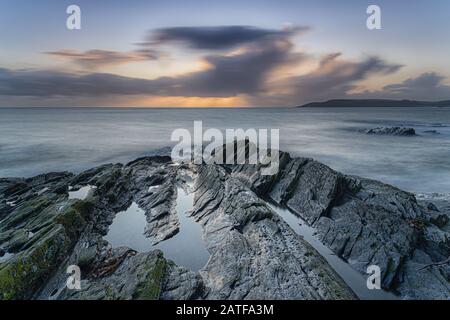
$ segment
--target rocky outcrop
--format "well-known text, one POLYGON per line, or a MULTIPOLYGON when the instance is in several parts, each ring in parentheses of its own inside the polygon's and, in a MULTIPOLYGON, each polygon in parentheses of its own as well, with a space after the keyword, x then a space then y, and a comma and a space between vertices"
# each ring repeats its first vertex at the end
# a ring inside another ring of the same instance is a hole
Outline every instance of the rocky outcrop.
MULTIPOLYGON (((450 255, 449 212, 441 211, 431 204, 418 203, 414 195, 377 181, 340 174, 326 166, 310 159, 297 158, 284 161, 280 171, 268 194, 274 201, 286 206, 310 225, 316 228, 319 239, 360 273, 365 274, 368 265, 378 265, 382 271, 382 285, 386 290, 394 292, 404 298, 417 299, 450 299, 450 265, 423 267, 442 260, 450 255)), ((256 190, 259 190, 260 183, 254 184, 254 176, 259 169, 249 167, 245 170, 240 170, 237 174, 242 178, 242 172, 248 172, 247 185, 256 190)))
POLYGON ((416 134, 415 129, 413 128, 401 127, 379 127, 375 128, 362 130, 363 133, 370 135, 382 135, 401 136, 415 136, 416 134))
POLYGON ((450 255, 449 214, 445 206, 417 200, 413 195, 380 182, 341 174, 318 162, 305 158, 292 158, 286 153, 280 152, 280 172, 272 176, 262 175, 260 165, 174 165, 169 157, 145 157, 126 164, 107 164, 76 175, 68 173, 52 173, 27 179, 14 178, 0 179, 0 299, 322 299, 355 299, 355 295, 321 255, 302 237, 297 234, 267 204, 268 197, 289 209, 317 230, 317 238, 360 273, 365 274, 367 266, 375 264, 382 268, 382 287, 406 299, 450 299, 450 272, 448 264, 437 264, 450 255), (193 272, 166 259, 161 251, 138 252, 125 247, 113 248, 104 238, 116 214, 136 202, 145 213, 147 222, 145 233, 154 245, 174 236, 181 230, 176 209, 177 186, 184 185, 186 172, 194 177, 194 206, 190 215, 202 226, 204 243, 211 257, 199 272, 193 272), (68 265, 78 265, 82 272, 82 290, 70 290, 65 287, 68 265), (95 187, 84 200, 69 198, 69 185, 72 192, 86 186, 95 187))
POLYGON ((86 219, 92 209, 91 203, 86 201, 68 200, 64 192, 72 175, 67 173, 51 173, 28 179, 1 179, 0 184, 1 195, 0 201, 6 204, 6 210, 2 211, 2 219, 0 223, 0 247, 9 254, 9 259, 0 263, 0 298, 7 299, 23 299, 30 298, 34 292, 42 286, 46 280, 68 256, 86 226, 86 219))
POLYGON ((424 133, 437 135, 441 133, 436 130, 426 130, 422 132, 424 132, 424 133))
POLYGON ((260 199, 250 189, 237 179, 227 176, 225 170, 217 166, 204 166, 199 169, 200 173, 197 182, 196 196, 193 216, 204 226, 206 243, 211 256, 210 260, 200 273, 210 291, 205 298, 213 299, 353 299, 354 295, 351 291, 322 257, 302 238, 296 234, 260 199))

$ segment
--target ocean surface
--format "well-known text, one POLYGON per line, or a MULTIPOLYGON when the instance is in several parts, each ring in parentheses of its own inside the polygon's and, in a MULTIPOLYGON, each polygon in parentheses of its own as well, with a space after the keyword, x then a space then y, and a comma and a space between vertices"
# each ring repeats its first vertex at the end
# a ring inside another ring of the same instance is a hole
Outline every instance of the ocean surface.
POLYGON ((450 108, 431 108, 375 108, 241 109, 141 109, 119 108, 0 108, 0 177, 27 177, 51 171, 66 171, 78 172, 103 163, 130 161, 140 156, 152 154, 175 144, 169 140, 174 129, 183 128, 193 131, 193 121, 202 120, 204 128, 232 129, 243 128, 280 128, 280 148, 294 155, 314 158, 341 172, 377 179, 409 191, 418 193, 446 195, 450 193, 450 108), (382 136, 365 135, 357 130, 379 126, 403 126, 414 127, 418 135, 414 137, 382 136))

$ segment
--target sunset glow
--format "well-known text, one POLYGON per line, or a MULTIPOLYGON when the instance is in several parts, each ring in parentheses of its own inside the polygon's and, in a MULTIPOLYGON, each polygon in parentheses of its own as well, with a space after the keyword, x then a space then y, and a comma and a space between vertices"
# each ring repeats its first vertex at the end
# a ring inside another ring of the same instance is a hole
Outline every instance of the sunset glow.
POLYGON ((377 98, 431 100, 447 99, 450 94, 450 67, 446 53, 449 48, 450 28, 445 12, 450 12, 450 2, 436 1, 430 4, 414 0, 417 9, 425 16, 432 14, 435 25, 423 25, 424 19, 413 19, 413 13, 404 10, 400 3, 389 1, 379 1, 384 13, 383 27, 379 30, 369 30, 364 22, 367 17, 365 4, 358 1, 347 1, 339 4, 324 0, 315 2, 287 1, 281 6, 275 0, 259 6, 253 1, 232 1, 226 5, 216 2, 207 6, 201 1, 189 1, 189 5, 175 5, 161 1, 136 1, 133 6, 123 7, 119 1, 78 1, 82 16, 79 30, 67 30, 65 9, 70 2, 45 0, 37 8, 27 5, 27 1, 5 0, 0 3, 0 37, 3 45, 0 51, 0 106, 60 106, 201 107, 286 107, 333 98, 377 98), (183 12, 184 19, 179 20, 179 12, 183 12), (415 39, 421 43, 420 47, 415 46, 415 39), (433 51, 433 59, 428 58, 433 51))

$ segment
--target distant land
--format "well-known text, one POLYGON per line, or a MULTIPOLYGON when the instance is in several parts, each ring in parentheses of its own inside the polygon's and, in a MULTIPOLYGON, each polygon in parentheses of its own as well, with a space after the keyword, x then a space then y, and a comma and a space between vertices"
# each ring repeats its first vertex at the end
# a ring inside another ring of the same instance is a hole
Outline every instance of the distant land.
POLYGON ((323 102, 314 102, 302 105, 296 108, 322 107, 450 107, 450 100, 440 101, 426 101, 404 100, 373 99, 336 99, 323 102))

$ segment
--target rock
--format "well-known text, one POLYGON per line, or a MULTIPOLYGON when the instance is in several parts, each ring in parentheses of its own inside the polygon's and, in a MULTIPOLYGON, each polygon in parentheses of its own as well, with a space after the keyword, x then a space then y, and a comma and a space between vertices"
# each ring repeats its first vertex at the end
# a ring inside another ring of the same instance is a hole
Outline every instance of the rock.
POLYGON ((441 133, 436 130, 427 130, 425 131, 424 132, 424 133, 433 134, 439 134, 441 133))
POLYGON ((426 261, 440 261, 438 257, 450 255, 447 243, 442 241, 446 236, 450 239, 450 234, 442 228, 448 225, 448 216, 435 211, 436 208, 423 206, 418 203, 413 195, 377 181, 339 174, 327 167, 314 161, 302 159, 292 159, 282 167, 268 195, 280 204, 288 206, 292 211, 300 216, 311 226, 316 228, 318 238, 339 256, 350 263, 352 267, 364 275, 368 266, 374 264, 380 266, 383 276, 382 287, 405 297, 435 298, 446 299, 450 298, 449 283, 443 276, 438 277, 434 271, 424 270, 418 275, 417 268, 413 273, 410 264, 420 264, 412 258, 419 249, 427 257, 426 261), (441 237, 429 237, 430 233, 436 234, 438 229, 441 237), (442 287, 439 295, 431 288, 442 287), (424 244, 424 236, 427 240, 424 244))
POLYGON ((211 256, 207 264, 200 272, 209 291, 205 298, 212 299, 350 299, 356 298, 353 293, 322 257, 305 241, 299 236, 244 184, 235 178, 227 178, 226 172, 215 166, 200 167, 193 215, 203 225, 206 244, 211 256))
POLYGON ((426 206, 428 210, 438 212, 439 210, 436 205, 430 202, 429 201, 426 205, 426 206))
POLYGON ((383 135, 402 136, 415 136, 416 134, 415 129, 413 128, 399 127, 376 127, 378 128, 368 129, 362 130, 363 133, 370 135, 383 135))
POLYGON ((156 244, 172 237, 179 232, 179 223, 177 214, 175 211, 176 189, 175 185, 176 173, 175 167, 170 167, 171 159, 168 157, 153 157, 149 158, 141 158, 130 163, 125 167, 125 171, 129 174, 130 178, 131 187, 134 193, 133 199, 145 213, 147 218, 146 235, 156 244), (150 191, 150 186, 158 186, 157 192, 150 191))
POLYGON ((414 195, 377 181, 342 174, 312 159, 290 157, 288 153, 280 152, 280 170, 276 175, 264 176, 259 165, 189 165, 173 166, 169 157, 143 157, 127 164, 109 164, 88 170, 76 176, 69 173, 51 173, 27 179, 14 178, 0 179, 0 208, 5 208, 0 225, 0 248, 15 255, 0 265, 0 299, 7 299, 266 299, 355 299, 355 295, 321 255, 268 206, 268 198, 287 207, 316 229, 318 239, 364 276, 368 266, 374 264, 382 269, 382 287, 406 299, 450 299, 450 267, 446 265, 423 267, 443 260, 450 255, 449 231, 450 205, 443 203, 418 202, 414 195), (176 235, 180 226, 176 208, 177 188, 186 180, 181 176, 187 173, 195 177, 193 217, 202 227, 203 238, 210 257, 206 265, 198 272, 190 271, 166 259, 161 251, 137 252, 125 247, 113 248, 104 238, 117 213, 126 209, 134 202, 146 213, 146 234, 150 242, 157 243, 176 235), (82 291, 72 291, 65 288, 67 265, 78 264, 82 271, 82 291), (96 188, 85 200, 68 199, 68 186, 79 188, 88 185, 96 188))
POLYGON ((89 267, 94 261, 97 255, 97 249, 95 246, 91 246, 87 248, 83 248, 78 255, 78 258, 77 265, 82 269, 89 267))
POLYGON ((68 200, 66 195, 57 194, 51 191, 53 186, 68 180, 73 175, 66 173, 52 173, 31 178, 19 180, 15 179, 1 181, 3 186, 1 196, 9 202, 13 198, 16 204, 11 211, 2 221, 0 225, 0 245, 16 255, 5 263, 0 266, 0 299, 28 299, 40 288, 70 253, 86 225, 85 217, 88 209, 79 201, 68 200))
POLYGON ((428 221, 433 224, 440 228, 444 228, 449 223, 450 219, 449 215, 445 213, 439 213, 433 210, 432 209, 427 217, 428 221))
POLYGON ((162 256, 162 252, 158 251, 154 251, 149 253, 144 253, 133 255, 128 255, 112 273, 97 278, 93 278, 83 281, 81 285, 82 290, 72 290, 64 289, 59 298, 60 299, 107 300, 128 300, 132 299, 145 300, 152 300, 159 299, 161 293, 165 275, 166 261, 162 256))
POLYGON ((208 289, 204 286, 202 277, 198 274, 176 265, 172 261, 167 261, 166 266, 166 274, 163 283, 160 299, 165 300, 190 300, 203 299, 207 294, 208 289))
POLYGON ((164 259, 162 252, 157 250, 146 253, 132 253, 129 249, 122 247, 113 250, 110 257, 98 263, 104 268, 111 266, 121 257, 123 257, 120 263, 111 268, 110 272, 85 279, 81 285, 82 289, 78 291, 64 289, 58 299, 114 300, 127 300, 131 299, 142 300, 148 300, 163 299, 167 300, 178 299, 194 299, 201 298, 203 293, 203 288, 201 276, 184 268, 180 268, 170 261, 164 259))
POLYGON ((50 230, 28 249, 18 254, 4 265, 1 266, 0 273, 0 287, 1 299, 27 299, 31 297, 34 291, 38 289, 69 253, 71 243, 66 234, 64 229, 61 225, 57 225, 50 230))

